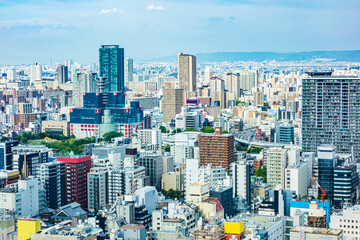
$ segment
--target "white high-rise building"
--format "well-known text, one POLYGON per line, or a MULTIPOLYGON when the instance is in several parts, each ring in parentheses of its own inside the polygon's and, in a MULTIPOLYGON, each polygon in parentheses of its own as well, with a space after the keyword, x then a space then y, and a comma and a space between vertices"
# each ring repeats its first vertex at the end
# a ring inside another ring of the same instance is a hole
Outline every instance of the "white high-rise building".
POLYGON ((205 69, 204 84, 206 85, 210 83, 210 80, 213 76, 213 70, 209 67, 208 67, 206 68, 205 69))
POLYGON ((31 176, 31 177, 24 179, 19 180, 18 183, 10 184, 0 191, 0 210, 6 210, 15 211, 19 217, 31 217, 39 215, 39 182, 37 178, 31 176))
POLYGON ((336 211, 331 215, 329 224, 330 228, 335 229, 339 229, 343 230, 343 239, 346 240, 360 239, 360 205, 356 205, 354 206, 348 207, 342 210, 338 211, 336 211))
POLYGON ((273 186, 274 187, 278 185, 280 185, 280 187, 284 189, 285 185, 285 171, 287 160, 287 154, 286 150, 277 148, 270 148, 267 152, 267 182, 273 186))
POLYGON ((124 77, 125 79, 125 84, 130 83, 128 82, 133 82, 133 59, 129 58, 126 58, 124 63, 125 67, 124 77))
POLYGON ((175 135, 175 142, 174 146, 171 146, 171 153, 174 157, 174 163, 177 164, 184 165, 186 159, 189 159, 194 158, 194 148, 197 146, 198 136, 201 133, 195 132, 182 132, 184 133, 179 133, 175 135))
POLYGON ((41 81, 42 79, 42 66, 36 62, 35 64, 31 66, 31 77, 30 82, 33 83, 36 81, 41 81))
POLYGON ((289 190, 297 192, 296 193, 298 198, 301 198, 307 196, 308 187, 310 186, 311 170, 309 166, 310 162, 304 162, 306 163, 301 163, 297 165, 293 165, 289 166, 285 169, 285 190, 289 190))
POLYGON ((12 81, 16 80, 16 70, 14 69, 11 69, 7 70, 7 79, 8 81, 12 81))
POLYGON ((231 174, 233 185, 233 197, 239 197, 245 199, 250 205, 251 190, 250 165, 246 163, 232 163, 230 167, 231 174))
POLYGON ((140 143, 141 144, 152 145, 154 146, 153 150, 156 151, 161 149, 162 145, 162 138, 161 131, 158 129, 141 129, 143 130, 138 130, 138 136, 140 143))

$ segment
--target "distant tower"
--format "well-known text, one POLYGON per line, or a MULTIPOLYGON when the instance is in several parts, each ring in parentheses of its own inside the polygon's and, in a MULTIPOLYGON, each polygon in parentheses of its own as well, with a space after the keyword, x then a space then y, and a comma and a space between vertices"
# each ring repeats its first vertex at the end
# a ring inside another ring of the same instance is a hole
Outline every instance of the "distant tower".
POLYGON ((57 80, 59 84, 62 84, 68 82, 68 67, 64 65, 58 64, 57 69, 57 80))
POLYGON ((183 89, 184 89, 185 92, 195 92, 197 87, 196 78, 196 57, 188 54, 179 53, 178 56, 178 77, 179 87, 183 89))
POLYGON ((42 67, 43 66, 39 65, 36 61, 35 64, 31 66, 31 77, 30 82, 33 83, 36 81, 41 81, 42 79, 42 67))
POLYGON ((120 92, 125 90, 124 81, 124 49, 119 47, 118 45, 102 45, 99 51, 100 76, 101 77, 107 77, 108 82, 106 92, 120 92))
POLYGON ((125 59, 125 83, 133 82, 133 59, 129 58, 125 59))

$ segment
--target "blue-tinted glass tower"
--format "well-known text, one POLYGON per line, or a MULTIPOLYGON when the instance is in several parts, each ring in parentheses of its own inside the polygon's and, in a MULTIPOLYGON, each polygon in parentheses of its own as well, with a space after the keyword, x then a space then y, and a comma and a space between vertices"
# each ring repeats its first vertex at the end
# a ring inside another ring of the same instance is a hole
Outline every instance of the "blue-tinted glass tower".
POLYGON ((100 76, 107 78, 107 89, 105 89, 105 92, 120 92, 124 91, 124 49, 119 47, 118 45, 102 45, 99 50, 99 54, 100 76))

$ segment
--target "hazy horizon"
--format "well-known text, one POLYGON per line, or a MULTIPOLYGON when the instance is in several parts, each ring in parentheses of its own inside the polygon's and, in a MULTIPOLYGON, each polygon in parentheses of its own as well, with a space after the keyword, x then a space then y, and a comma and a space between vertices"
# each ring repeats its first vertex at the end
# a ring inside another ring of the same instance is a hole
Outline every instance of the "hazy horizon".
POLYGON ((276 52, 281 53, 311 51, 346 51, 360 49, 360 44, 357 40, 360 36, 360 16, 357 12, 360 8, 360 1, 350 0, 345 2, 333 0, 305 1, 293 1, 279 0, 275 1, 257 0, 200 0, 194 1, 186 0, 150 1, 146 0, 124 1, 114 0, 90 1, 80 0, 0 0, 0 64, 26 64, 34 62, 62 62, 66 59, 87 63, 98 62, 98 47, 103 44, 116 44, 124 48, 126 57, 130 57, 137 61, 141 61, 176 55, 179 51, 193 54, 202 53, 229 52, 276 52))

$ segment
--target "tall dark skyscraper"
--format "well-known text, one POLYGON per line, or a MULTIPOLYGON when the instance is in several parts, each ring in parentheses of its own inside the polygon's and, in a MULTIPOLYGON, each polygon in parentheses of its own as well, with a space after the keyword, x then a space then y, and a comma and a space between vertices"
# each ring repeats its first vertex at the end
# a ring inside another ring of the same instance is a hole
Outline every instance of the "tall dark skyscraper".
POLYGON ((354 149, 354 155, 356 159, 360 159, 360 92, 360 78, 349 76, 332 76, 331 73, 311 73, 302 80, 302 96, 303 100, 302 109, 302 140, 303 150, 307 152, 315 152, 317 147, 322 144, 332 144, 336 146, 336 152, 350 154, 354 149))
POLYGON ((100 77, 107 77, 107 88, 106 92, 120 92, 125 90, 124 83, 124 49, 119 47, 118 45, 102 45, 99 51, 100 77))
POLYGON ((64 83, 68 82, 68 67, 64 65, 59 64, 57 67, 57 77, 58 83, 64 83))

